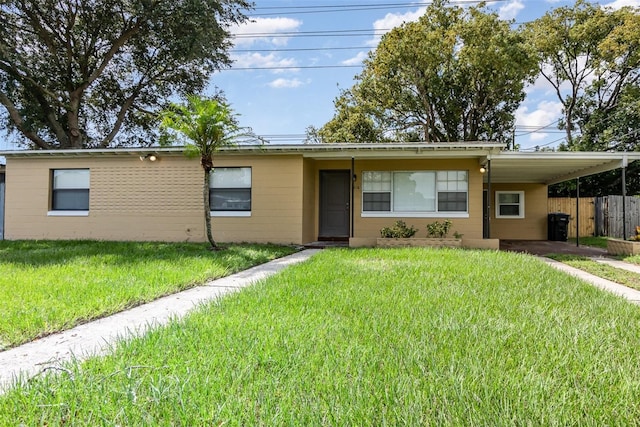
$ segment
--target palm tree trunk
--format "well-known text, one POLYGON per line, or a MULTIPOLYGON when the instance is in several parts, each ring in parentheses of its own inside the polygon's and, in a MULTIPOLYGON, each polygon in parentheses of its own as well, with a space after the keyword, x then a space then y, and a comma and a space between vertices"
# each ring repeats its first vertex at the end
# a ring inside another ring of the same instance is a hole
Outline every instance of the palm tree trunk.
POLYGON ((210 207, 210 172, 205 167, 204 172, 203 197, 204 202, 204 206, 205 222, 207 238, 212 250, 216 250, 219 249, 214 239, 213 239, 211 222, 210 207))

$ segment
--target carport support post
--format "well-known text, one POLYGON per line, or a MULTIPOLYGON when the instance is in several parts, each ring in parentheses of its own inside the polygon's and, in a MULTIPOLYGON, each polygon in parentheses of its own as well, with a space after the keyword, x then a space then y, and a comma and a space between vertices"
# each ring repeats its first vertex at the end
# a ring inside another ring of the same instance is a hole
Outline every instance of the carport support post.
POLYGON ((488 183, 487 188, 488 195, 487 196, 487 238, 490 239, 491 237, 491 199, 492 195, 491 190, 491 170, 492 172, 491 163, 491 159, 488 155, 487 164, 487 179, 488 183))
POLYGON ((623 232, 622 239, 625 240, 627 239, 626 220, 626 171, 627 163, 626 158, 623 160, 622 175, 622 195, 623 201, 622 205, 623 223, 623 232))
POLYGON ((577 178, 576 179, 576 246, 579 247, 579 238, 580 240, 579 231, 579 217, 580 213, 579 209, 580 189, 580 181, 579 177, 577 178))

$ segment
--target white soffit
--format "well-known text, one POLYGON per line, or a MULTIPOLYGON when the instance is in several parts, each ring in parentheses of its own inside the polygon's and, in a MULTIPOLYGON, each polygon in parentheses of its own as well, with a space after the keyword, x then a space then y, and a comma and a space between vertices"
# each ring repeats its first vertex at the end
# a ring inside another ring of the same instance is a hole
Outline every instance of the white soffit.
MULTIPOLYGON (((640 153, 568 152, 524 153, 520 152, 503 152, 491 156, 491 181, 497 183, 543 183, 549 185, 577 178, 624 167, 629 162, 640 159, 640 153)), ((485 181, 488 181, 488 174, 485 174, 485 181)))

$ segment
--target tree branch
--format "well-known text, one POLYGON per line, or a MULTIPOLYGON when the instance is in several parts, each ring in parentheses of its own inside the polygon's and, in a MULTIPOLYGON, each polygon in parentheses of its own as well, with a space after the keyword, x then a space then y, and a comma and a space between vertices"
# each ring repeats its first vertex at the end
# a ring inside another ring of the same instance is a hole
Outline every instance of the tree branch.
POLYGON ((128 97, 122 105, 118 113, 116 121, 112 129, 108 135, 99 143, 102 148, 107 148, 112 141, 115 136, 119 131, 123 123, 127 113, 132 106, 136 99, 139 94, 139 90, 136 90, 128 97))
POLYGON ((50 149, 52 148, 50 144, 40 137, 34 132, 29 130, 25 126, 24 121, 19 111, 11 101, 5 94, 0 92, 0 102, 4 105, 8 112, 11 119, 20 132, 33 142, 39 147, 43 149, 50 149))

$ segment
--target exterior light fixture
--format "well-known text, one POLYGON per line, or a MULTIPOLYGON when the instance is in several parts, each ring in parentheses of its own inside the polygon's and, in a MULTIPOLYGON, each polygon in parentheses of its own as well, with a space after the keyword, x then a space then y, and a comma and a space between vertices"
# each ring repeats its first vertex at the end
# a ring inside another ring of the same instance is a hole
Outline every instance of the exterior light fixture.
POLYGON ((158 158, 157 154, 153 153, 149 153, 145 155, 143 155, 139 157, 141 161, 144 161, 148 159, 149 161, 154 162, 157 160, 158 160, 158 158))
POLYGON ((486 169, 484 165, 480 167, 480 173, 484 174, 486 171, 486 169))

